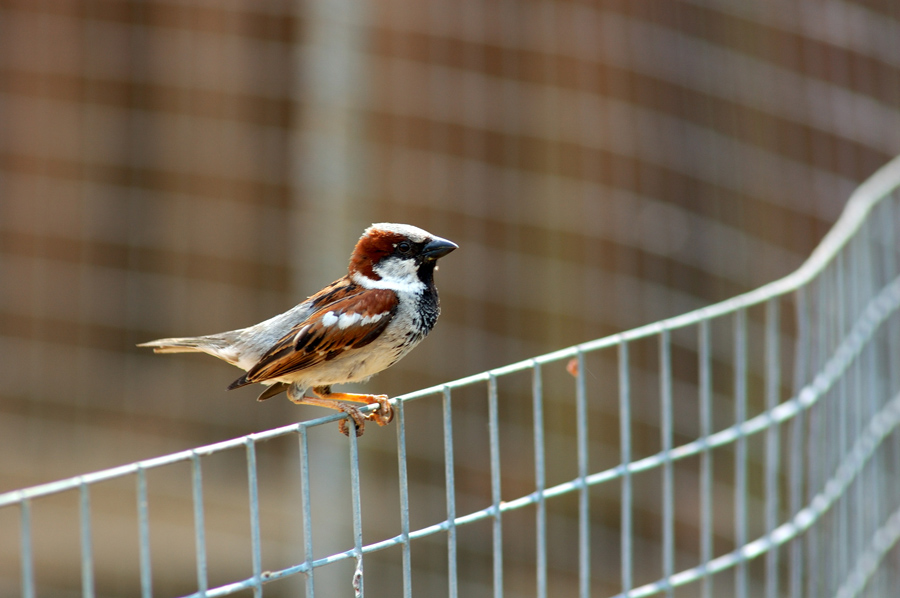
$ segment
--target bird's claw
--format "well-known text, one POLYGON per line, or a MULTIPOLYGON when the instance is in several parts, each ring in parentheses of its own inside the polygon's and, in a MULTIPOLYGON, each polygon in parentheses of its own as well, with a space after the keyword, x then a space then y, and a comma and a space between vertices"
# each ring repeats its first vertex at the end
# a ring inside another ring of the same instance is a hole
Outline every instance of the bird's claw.
POLYGON ((374 397, 379 406, 377 410, 371 412, 366 415, 366 419, 374 421, 380 426, 384 426, 390 423, 394 416, 394 411, 387 395, 379 395, 374 397))
MULTIPOLYGON (((356 436, 358 437, 362 436, 364 432, 365 422, 367 416, 363 416, 361 412, 355 407, 348 405, 341 405, 340 410, 346 413, 354 422, 356 431, 356 436)), ((341 419, 339 422, 339 431, 344 435, 349 437, 349 431, 347 427, 347 419, 341 419)))

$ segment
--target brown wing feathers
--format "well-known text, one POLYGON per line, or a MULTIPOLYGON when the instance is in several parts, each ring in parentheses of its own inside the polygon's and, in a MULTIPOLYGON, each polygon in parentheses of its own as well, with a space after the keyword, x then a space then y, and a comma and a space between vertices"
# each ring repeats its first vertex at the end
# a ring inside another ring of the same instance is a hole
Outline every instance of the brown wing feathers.
POLYGON ((337 357, 346 350, 360 348, 375 340, 392 318, 398 303, 397 295, 392 291, 383 289, 370 289, 343 298, 323 307, 299 324, 280 340, 243 376, 230 385, 230 389, 282 376, 337 357))

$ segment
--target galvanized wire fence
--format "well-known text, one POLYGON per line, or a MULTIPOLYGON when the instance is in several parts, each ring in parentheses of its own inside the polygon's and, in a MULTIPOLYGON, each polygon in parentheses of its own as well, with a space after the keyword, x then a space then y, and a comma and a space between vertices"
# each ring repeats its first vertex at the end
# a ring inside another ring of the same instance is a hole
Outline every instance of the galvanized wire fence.
POLYGON ((2 537, 18 536, 18 593, 25 598, 53 595, 66 584, 37 565, 54 543, 37 532, 43 502, 64 494, 74 497, 81 582, 67 594, 91 597, 116 592, 100 591, 97 553, 109 551, 98 542, 95 500, 105 484, 123 480, 132 486, 136 509, 121 512, 119 525, 135 530, 136 562, 110 565, 138 568, 139 587, 119 590, 122 595, 156 596, 158 583, 179 567, 194 569, 197 583, 190 596, 262 595, 434 595, 435 580, 447 596, 747 596, 888 596, 900 583, 900 283, 900 159, 895 159, 857 190, 838 223, 806 263, 790 276, 741 296, 695 312, 399 397, 395 404, 396 500, 387 514, 382 496, 374 513, 372 494, 385 493, 365 446, 379 430, 346 441, 334 431, 337 414, 102 471, 0 495, 2 537), (282 491, 295 493, 297 545, 303 556, 277 568, 263 534, 264 500, 260 497, 261 453, 277 439, 295 441, 297 484, 285 482, 282 491), (249 523, 249 532, 228 541, 246 556, 246 570, 211 574, 222 540, 211 541, 204 481, 213 458, 226 453, 241 459, 229 461, 234 493, 247 493, 247 512, 233 516, 249 523), (150 500, 151 475, 176 468, 188 474, 195 561, 159 564, 157 516, 167 508, 150 500), (440 502, 441 497, 422 497, 409 472, 420 454, 442 446, 444 493, 440 516, 429 524, 419 512, 440 502), (565 443, 547 430, 550 418, 572 421, 571 476, 547 459, 565 443), (458 487, 459 472, 478 456, 475 445, 485 447, 485 492, 458 487), (462 549, 490 555, 489 573, 479 586, 459 566, 462 549), (470 399, 486 402, 486 420, 459 430, 459 404, 470 399), (373 537, 363 520, 396 518, 396 533, 373 537), (531 430, 513 435, 504 422, 514 413, 527 415, 531 430), (534 470, 529 488, 505 475, 523 463, 534 470), (416 405, 440 403, 439 419, 415 418, 416 405), (347 496, 324 495, 325 506, 313 507, 322 485, 346 489, 347 496), (340 570, 338 590, 326 585, 330 570, 340 570), (566 503, 571 521, 560 525, 559 505, 566 503), (350 537, 342 536, 334 522, 348 521, 350 537), (440 567, 433 563, 435 541, 442 546, 440 567), (607 426, 602 413, 611 413, 619 428, 607 426), (349 451, 349 458, 334 459, 334 448, 349 451), (332 481, 345 475, 350 483, 334 486, 332 481), (420 562, 429 561, 430 573, 421 573, 420 562), (324 425, 330 436, 312 437, 324 425))

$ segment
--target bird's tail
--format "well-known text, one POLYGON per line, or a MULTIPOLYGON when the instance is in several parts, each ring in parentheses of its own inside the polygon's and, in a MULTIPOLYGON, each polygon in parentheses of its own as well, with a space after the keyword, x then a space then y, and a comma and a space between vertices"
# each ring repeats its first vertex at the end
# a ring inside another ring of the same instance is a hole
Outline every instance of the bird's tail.
POLYGON ((216 335, 193 337, 171 338, 160 339, 138 344, 137 347, 148 347, 153 349, 155 353, 175 353, 198 352, 208 353, 217 357, 223 358, 222 351, 227 348, 230 344, 226 339, 216 335))

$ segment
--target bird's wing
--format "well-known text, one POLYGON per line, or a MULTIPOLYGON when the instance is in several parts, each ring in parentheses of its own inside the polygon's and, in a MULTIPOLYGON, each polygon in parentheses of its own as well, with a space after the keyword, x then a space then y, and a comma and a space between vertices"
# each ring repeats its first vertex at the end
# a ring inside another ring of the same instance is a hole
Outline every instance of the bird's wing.
POLYGON ((296 325, 270 349, 261 358, 246 374, 230 385, 229 389, 279 377, 289 373, 308 368, 335 358, 347 350, 363 347, 377 338, 394 316, 399 301, 394 291, 386 289, 367 289, 323 306, 306 319, 296 325))

